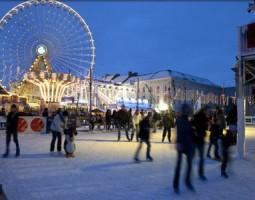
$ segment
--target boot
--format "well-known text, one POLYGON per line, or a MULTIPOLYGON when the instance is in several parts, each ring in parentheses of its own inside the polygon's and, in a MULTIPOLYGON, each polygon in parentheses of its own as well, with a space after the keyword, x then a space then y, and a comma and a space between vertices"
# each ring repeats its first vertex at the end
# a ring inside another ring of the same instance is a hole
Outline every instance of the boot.
POLYGON ((179 187, 174 187, 174 193, 178 195, 180 194, 180 192, 179 187))
POLYGON ((186 183, 186 185, 187 189, 193 192, 195 192, 195 190, 192 184, 190 183, 186 183))
POLYGON ((221 176, 227 179, 228 178, 229 178, 228 174, 225 172, 221 172, 221 176))
POLYGON ((20 156, 20 150, 17 150, 15 156, 16 158, 20 156))
POLYGON ((153 160, 154 159, 150 156, 147 156, 146 160, 152 162, 153 160))
POLYGON ((8 152, 7 152, 3 154, 3 158, 7 158, 9 154, 8 152))
POLYGON ((134 160, 136 163, 140 163, 141 162, 139 158, 135 157, 134 160))
POLYGON ((9 148, 7 148, 5 153, 3 154, 3 158, 7 158, 9 155, 9 148))

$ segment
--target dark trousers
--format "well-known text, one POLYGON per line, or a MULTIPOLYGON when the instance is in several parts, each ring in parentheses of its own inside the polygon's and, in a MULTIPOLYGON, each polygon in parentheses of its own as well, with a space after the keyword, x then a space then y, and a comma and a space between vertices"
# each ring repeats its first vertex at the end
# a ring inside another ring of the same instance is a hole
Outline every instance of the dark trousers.
POLYGON ((198 173, 200 177, 203 176, 204 176, 204 141, 203 143, 197 144, 196 145, 197 151, 198 149, 199 159, 199 164, 198 173))
MULTIPOLYGON (((176 189, 180 188, 179 187, 180 172, 181 168, 182 160, 182 154, 184 154, 185 153, 183 153, 179 151, 177 151, 177 161, 176 165, 174 178, 173 183, 173 187, 176 189)), ((192 164, 192 157, 191 153, 189 156, 189 154, 185 154, 186 155, 187 166, 185 182, 187 186, 190 186, 191 184, 191 180, 192 164)))
POLYGON ((164 127, 163 129, 162 142, 164 142, 166 135, 167 134, 168 141, 171 142, 171 128, 169 127, 164 127))
POLYGON ((221 169, 221 173, 225 173, 226 171, 227 166, 230 160, 229 149, 229 147, 224 147, 223 145, 222 153, 223 155, 221 169))
POLYGON ((210 156, 211 147, 214 146, 214 157, 216 158, 220 158, 219 153, 218 139, 217 138, 215 139, 211 139, 208 147, 207 156, 210 156))
POLYGON ((111 122, 110 121, 106 121, 106 129, 109 130, 110 130, 111 124, 111 122))
POLYGON ((126 125, 118 125, 118 142, 121 138, 121 129, 124 129, 126 136, 127 140, 130 141, 128 130, 129 130, 128 127, 127 123, 126 125))
POLYGON ((52 131, 52 138, 51 142, 50 151, 53 152, 55 148, 55 144, 57 138, 58 141, 57 142, 57 151, 61 151, 62 149, 62 136, 60 132, 52 131))
POLYGON ((4 122, 0 122, 0 127, 1 129, 5 129, 5 127, 6 123, 4 122))
POLYGON ((141 139, 139 143, 139 145, 137 149, 135 154, 135 158, 138 159, 142 146, 143 142, 144 143, 147 145, 146 158, 151 158, 150 151, 151 153, 151 145, 149 140, 147 140, 141 139))
POLYGON ((46 133, 50 133, 50 127, 51 123, 48 117, 47 116, 45 122, 46 120, 46 133))
POLYGON ((13 136, 13 140, 16 146, 16 154, 19 154, 20 153, 20 149, 18 139, 18 134, 16 130, 7 130, 6 133, 6 154, 9 154, 9 150, 11 138, 11 136, 13 136))

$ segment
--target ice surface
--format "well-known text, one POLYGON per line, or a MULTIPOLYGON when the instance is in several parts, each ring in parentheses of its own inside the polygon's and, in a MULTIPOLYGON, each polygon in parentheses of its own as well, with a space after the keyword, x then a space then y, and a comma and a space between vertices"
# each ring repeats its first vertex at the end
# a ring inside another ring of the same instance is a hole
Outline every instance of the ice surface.
MULTIPOLYGON (((79 133, 76 139, 77 148, 76 157, 72 159, 66 159, 63 155, 59 156, 58 154, 50 155, 49 152, 50 135, 20 135, 21 157, 16 159, 13 155, 14 151, 14 146, 12 142, 12 154, 10 158, 6 159, 0 158, 0 183, 2 183, 9 200, 107 200, 172 200, 178 199, 203 200, 220 200, 224 199, 241 200, 253 200, 255 195, 254 185, 255 181, 254 168, 255 163, 253 158, 242 160, 235 159, 233 166, 234 173, 230 174, 229 180, 225 180, 220 177, 220 165, 217 161, 206 160, 206 164, 205 173, 208 178, 208 183, 203 183, 198 180, 197 173, 197 160, 194 161, 193 176, 194 183, 197 193, 193 194, 187 191, 183 183, 183 175, 181 179, 181 196, 176 196, 172 190, 172 181, 175 162, 175 155, 174 144, 161 143, 161 131, 152 135, 152 155, 156 161, 152 162, 142 162, 139 164, 133 163, 133 158, 134 152, 137 146, 137 142, 127 142, 123 133, 121 142, 116 142, 117 137, 116 133, 105 133, 101 132, 93 133, 79 133)), ((248 149, 250 153, 254 153, 254 136, 250 136, 248 143, 248 149)), ((0 134, 0 151, 4 153, 5 141, 3 130, 0 134)), ((141 159, 145 159, 145 145, 141 154, 141 159)))

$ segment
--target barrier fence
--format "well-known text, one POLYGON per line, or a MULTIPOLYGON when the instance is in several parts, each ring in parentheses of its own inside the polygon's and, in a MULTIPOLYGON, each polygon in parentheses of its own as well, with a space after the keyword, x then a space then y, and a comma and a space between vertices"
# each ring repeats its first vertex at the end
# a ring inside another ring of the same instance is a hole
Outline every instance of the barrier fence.
MULTIPOLYGON (((18 133, 45 133, 46 131, 46 119, 45 117, 35 116, 20 116, 18 120, 18 133)), ((0 119, 0 128, 3 129, 1 130, 6 129, 6 118, 1 116, 0 119)))

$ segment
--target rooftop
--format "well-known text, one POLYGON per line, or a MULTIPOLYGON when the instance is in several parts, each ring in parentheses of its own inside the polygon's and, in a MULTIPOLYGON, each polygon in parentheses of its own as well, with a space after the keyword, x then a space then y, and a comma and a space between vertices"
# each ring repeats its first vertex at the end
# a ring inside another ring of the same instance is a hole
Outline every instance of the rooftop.
MULTIPOLYGON (((174 78, 178 78, 189 81, 194 82, 205 85, 219 87, 218 85, 207 79, 196 76, 191 75, 180 72, 175 71, 171 70, 159 70, 161 71, 157 71, 157 72, 140 75, 139 74, 139 79, 142 80, 147 80, 160 79, 170 77, 174 78)), ((132 83, 136 82, 137 78, 135 77, 130 77, 127 75, 121 75, 115 74, 117 75, 107 75, 103 77, 103 80, 112 81, 110 82, 119 83, 132 83)))

